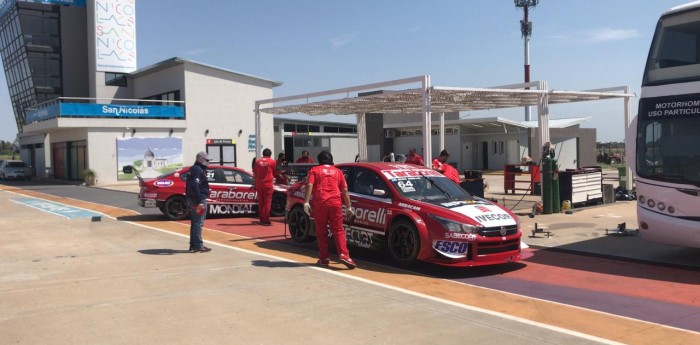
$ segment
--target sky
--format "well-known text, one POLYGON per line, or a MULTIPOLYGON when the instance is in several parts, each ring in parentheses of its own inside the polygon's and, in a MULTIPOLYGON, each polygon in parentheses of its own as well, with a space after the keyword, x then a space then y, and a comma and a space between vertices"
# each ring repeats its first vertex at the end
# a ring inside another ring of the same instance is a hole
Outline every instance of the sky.
MULTIPOLYGON (((515 7, 512 0, 229 0, 136 0, 137 59, 139 69, 176 56, 207 64, 284 83, 273 90, 274 98, 430 74, 433 86, 468 87, 489 87, 523 82, 524 45, 520 30, 523 10, 515 7)), ((662 12, 686 0, 542 0, 529 12, 533 28, 530 46, 531 80, 547 80, 551 90, 582 90, 616 86, 628 86, 639 96, 643 69, 656 23, 662 12)), ((623 100, 602 101, 550 106, 550 118, 592 117, 582 127, 597 128, 598 142, 624 141, 623 100)), ((17 131, 4 74, 0 72, 0 140, 14 141, 17 131)), ((497 116, 520 121, 525 119, 523 108, 465 113, 461 114, 472 118, 497 116)), ((632 101, 632 116, 636 114, 638 99, 632 101)))

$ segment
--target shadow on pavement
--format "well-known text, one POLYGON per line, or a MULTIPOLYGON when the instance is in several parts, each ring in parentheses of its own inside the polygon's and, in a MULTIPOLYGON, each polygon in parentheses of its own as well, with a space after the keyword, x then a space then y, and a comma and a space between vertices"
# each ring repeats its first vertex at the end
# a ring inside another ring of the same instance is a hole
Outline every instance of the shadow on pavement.
POLYGON ((162 248, 164 249, 147 249, 139 250, 138 252, 142 254, 151 255, 163 255, 184 254, 190 254, 189 250, 182 250, 168 249, 162 248))
POLYGON ((307 264, 299 263, 295 262, 281 261, 259 260, 254 260, 251 262, 253 266, 261 267, 276 268, 302 267, 309 265, 307 264))
MULTIPOLYGON (((497 275, 503 274, 524 268, 527 264, 521 263, 510 263, 498 265, 475 267, 447 267, 425 263, 421 263, 408 267, 403 267, 391 260, 388 253, 353 247, 349 247, 352 256, 358 264, 358 269, 367 270, 384 273, 397 273, 397 272, 448 279, 468 278, 497 275)), ((315 262, 318 254, 318 249, 315 242, 297 243, 290 240, 282 240, 280 241, 259 241, 254 244, 259 247, 272 250, 308 256, 310 262, 315 262)), ((337 262, 337 257, 334 245, 328 246, 331 254, 331 262, 337 262)), ((331 265, 330 270, 344 270, 331 265)), ((302 263, 300 265, 314 265, 302 263)))
POLYGON ((117 217, 117 220, 121 221, 138 222, 144 222, 163 221, 167 221, 168 219, 161 214, 148 214, 144 215, 135 215, 123 216, 117 217))

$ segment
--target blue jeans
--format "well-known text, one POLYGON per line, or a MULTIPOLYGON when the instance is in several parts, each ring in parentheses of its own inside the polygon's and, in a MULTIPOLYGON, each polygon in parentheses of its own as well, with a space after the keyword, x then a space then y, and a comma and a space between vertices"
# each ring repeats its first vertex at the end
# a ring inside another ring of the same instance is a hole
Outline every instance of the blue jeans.
POLYGON ((199 249, 203 247, 202 230, 206 217, 208 208, 206 200, 202 202, 205 207, 205 211, 201 216, 196 213, 196 205, 193 200, 187 198, 188 208, 189 206, 191 224, 190 229, 190 248, 195 249, 199 249))

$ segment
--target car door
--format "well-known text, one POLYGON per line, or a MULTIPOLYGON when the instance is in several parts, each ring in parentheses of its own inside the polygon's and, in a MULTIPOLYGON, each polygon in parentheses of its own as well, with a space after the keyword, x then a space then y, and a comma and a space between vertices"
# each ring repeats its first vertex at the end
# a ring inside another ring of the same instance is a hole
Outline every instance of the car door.
POLYGON ((349 230, 347 235, 348 242, 363 247, 368 247, 376 245, 377 240, 384 237, 387 226, 387 212, 392 202, 392 196, 387 186, 382 177, 372 170, 366 168, 356 167, 352 179, 352 183, 349 184, 350 198, 355 212, 355 216, 353 220, 346 220, 349 230))
POLYGON ((252 177, 249 175, 235 169, 222 167, 210 170, 213 172, 213 180, 210 184, 214 198, 220 205, 216 207, 214 211, 218 214, 229 215, 254 214, 257 210, 257 199, 255 190, 252 189, 252 177))

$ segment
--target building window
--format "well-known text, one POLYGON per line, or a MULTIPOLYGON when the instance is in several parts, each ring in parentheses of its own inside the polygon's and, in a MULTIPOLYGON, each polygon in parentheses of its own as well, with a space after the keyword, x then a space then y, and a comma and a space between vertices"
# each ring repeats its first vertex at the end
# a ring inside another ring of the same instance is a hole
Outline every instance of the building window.
POLYGON ((179 89, 174 91, 164 93, 143 98, 145 100, 160 100, 163 102, 140 102, 139 105, 165 105, 182 106, 180 95, 179 89))
POLYGON ((110 86, 127 86, 127 75, 123 73, 119 73, 105 72, 105 85, 110 86))

